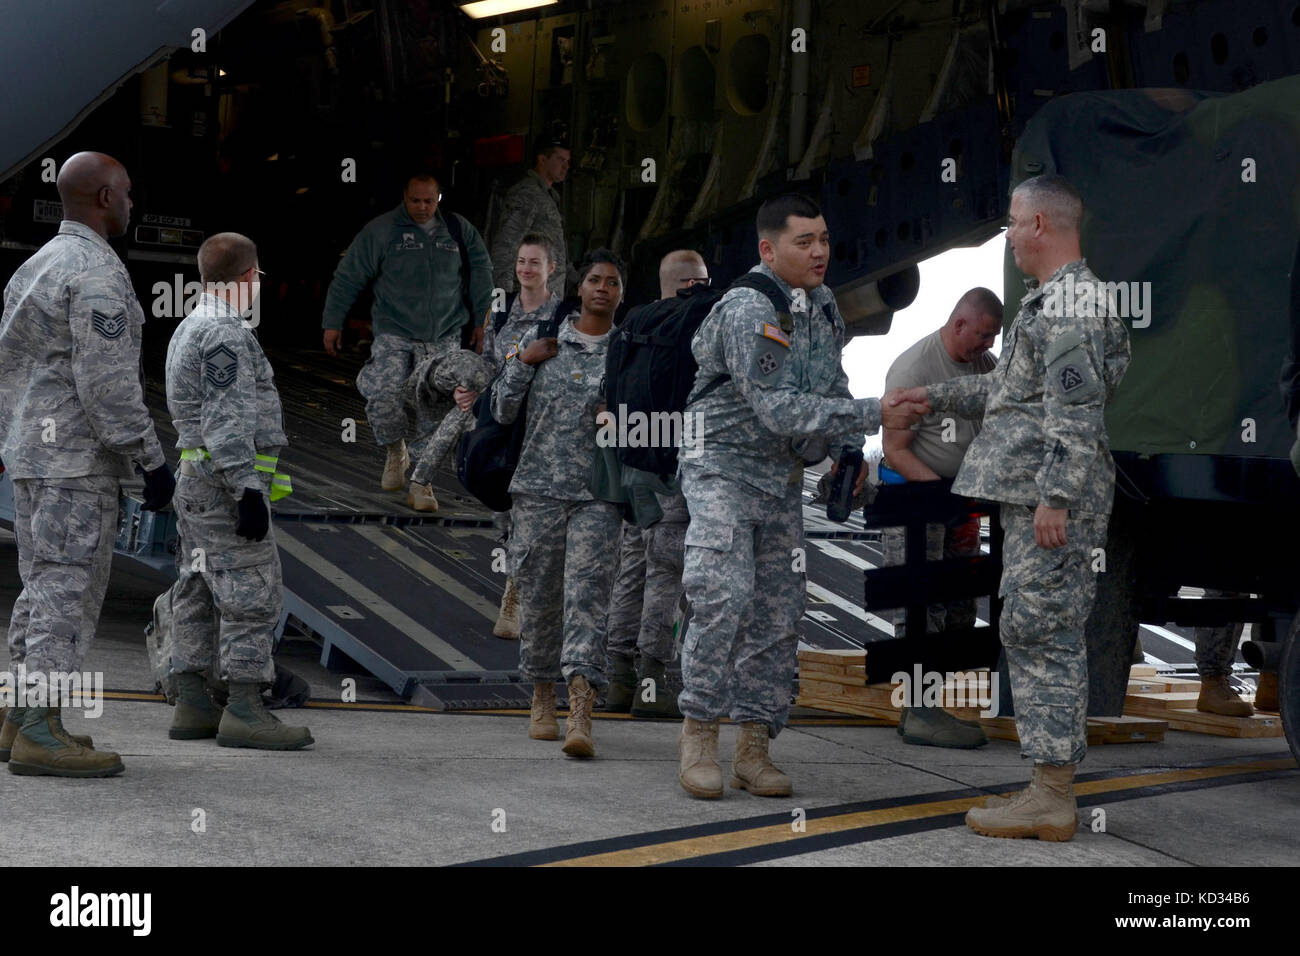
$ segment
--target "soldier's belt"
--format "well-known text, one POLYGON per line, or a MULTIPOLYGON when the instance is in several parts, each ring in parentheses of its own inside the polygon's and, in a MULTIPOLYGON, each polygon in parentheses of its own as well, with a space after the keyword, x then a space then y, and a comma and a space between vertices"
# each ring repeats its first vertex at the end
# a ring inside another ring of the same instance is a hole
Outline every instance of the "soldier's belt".
MULTIPOLYGON (((291 478, 286 474, 277 472, 275 468, 278 463, 278 458, 257 453, 256 458, 255 470, 272 475, 271 481, 270 500, 274 502, 292 494, 291 478)), ((202 448, 181 449, 181 461, 198 462, 196 461, 210 460, 211 456, 206 449, 202 448)))

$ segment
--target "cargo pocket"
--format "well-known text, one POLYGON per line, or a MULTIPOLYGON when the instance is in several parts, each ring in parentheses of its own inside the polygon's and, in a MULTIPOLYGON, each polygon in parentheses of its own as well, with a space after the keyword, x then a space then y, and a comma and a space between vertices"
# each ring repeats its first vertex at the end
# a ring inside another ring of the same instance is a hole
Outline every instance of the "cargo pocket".
MULTIPOLYGON (((107 506, 103 496, 95 492, 63 488, 47 488, 40 491, 41 501, 33 516, 32 527, 33 556, 38 560, 67 565, 85 565, 90 563, 101 546, 105 523, 104 510, 107 506)), ((102 545, 112 547, 111 538, 102 545)))

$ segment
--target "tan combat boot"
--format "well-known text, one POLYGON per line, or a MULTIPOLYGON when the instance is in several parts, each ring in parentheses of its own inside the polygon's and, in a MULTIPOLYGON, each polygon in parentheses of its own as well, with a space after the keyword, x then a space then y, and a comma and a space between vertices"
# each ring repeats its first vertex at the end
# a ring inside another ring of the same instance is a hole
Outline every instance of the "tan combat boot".
POLYGON ((410 462, 404 439, 387 446, 387 455, 380 487, 385 491, 400 491, 405 484, 405 474, 410 462))
POLYGON ((559 729, 556 713, 555 685, 553 681, 540 681, 534 683, 529 730, 529 737, 538 740, 559 740, 559 729))
POLYGON ((493 634, 500 638, 511 640, 519 640, 520 630, 520 602, 518 589, 513 578, 508 576, 500 607, 498 618, 493 629, 493 634))
POLYGON ((408 489, 407 506, 412 509, 419 512, 437 512, 439 504, 433 492, 431 484, 422 484, 415 482, 411 482, 408 489))
POLYGON ((1226 675, 1201 678, 1200 691, 1196 706, 1197 711, 1235 717, 1250 717, 1254 711, 1251 704, 1243 700, 1232 690, 1226 675))
POLYGON ((11 773, 18 775, 48 775, 68 777, 97 777, 110 776, 123 772, 124 767, 118 754, 105 751, 96 751, 81 744, 69 736, 62 726, 59 708, 27 707, 24 712, 22 724, 13 742, 8 768, 11 773))
POLYGON ((1257 711, 1279 712, 1278 693, 1278 680, 1276 672, 1261 672, 1259 678, 1253 707, 1257 711))
MULTIPOLYGON (((15 708, 0 708, 0 763, 9 762, 13 745, 23 721, 26 708, 13 707, 15 708)), ((93 739, 88 735, 70 734, 61 726, 61 715, 59 729, 74 742, 87 749, 93 749, 93 739)))
POLYGON ((994 837, 1019 838, 1035 837, 1044 841, 1062 842, 1071 840, 1078 826, 1077 808, 1072 783, 1076 765, 1052 766, 1036 763, 1029 787, 1014 796, 1004 804, 992 807, 971 808, 965 818, 967 825, 981 835, 994 837))
POLYGON ((739 789, 744 789, 757 796, 787 797, 792 795, 792 784, 790 778, 772 764, 768 754, 769 734, 767 725, 759 722, 747 722, 740 724, 733 761, 731 787, 739 789))
POLYGON ((715 720, 704 722, 685 717, 679 739, 679 782, 685 791, 696 798, 713 799, 722 797, 724 791, 722 773, 717 761, 719 722, 715 720))
POLYGON ((566 722, 565 742, 562 749, 567 755, 585 758, 593 757, 595 752, 592 734, 592 713, 596 692, 583 675, 577 675, 569 683, 569 712, 566 722))
POLYGON ((990 796, 983 802, 982 807, 988 809, 1005 806, 1016 800, 1024 791, 1019 790, 1009 792, 999 795, 990 796))

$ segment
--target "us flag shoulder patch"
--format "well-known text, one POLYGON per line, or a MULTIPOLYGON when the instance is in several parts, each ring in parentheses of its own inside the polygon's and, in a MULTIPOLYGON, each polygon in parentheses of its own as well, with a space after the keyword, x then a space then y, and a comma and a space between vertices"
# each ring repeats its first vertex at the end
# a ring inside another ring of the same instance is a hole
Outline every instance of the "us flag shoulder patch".
POLYGON ((780 343, 787 348, 790 348, 789 336, 779 327, 769 323, 764 323, 762 332, 761 334, 765 337, 780 343))

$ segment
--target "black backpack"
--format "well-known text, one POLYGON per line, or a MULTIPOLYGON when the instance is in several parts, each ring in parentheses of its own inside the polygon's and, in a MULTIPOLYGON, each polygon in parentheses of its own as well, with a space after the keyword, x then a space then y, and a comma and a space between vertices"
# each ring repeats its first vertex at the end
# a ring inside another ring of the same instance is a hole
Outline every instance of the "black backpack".
MULTIPOLYGON (((508 489, 519 460, 525 433, 527 394, 522 402, 516 420, 510 424, 499 424, 491 415, 492 394, 503 373, 499 373, 476 399, 473 409, 476 419, 476 426, 462 438, 457 453, 457 475, 463 487, 492 511, 507 511, 513 506, 508 489)), ((539 325, 537 338, 552 338, 557 335, 560 322, 558 312, 539 325)))
MULTIPOLYGON (((695 285, 672 298, 660 300, 631 310, 609 341, 605 378, 607 411, 618 416, 620 406, 626 406, 626 413, 683 412, 699 369, 691 349, 691 340, 699 326, 729 288, 750 288, 765 294, 778 317, 789 312, 789 303, 778 284, 761 273, 747 272, 723 290, 695 285)), ((671 476, 677 472, 678 449, 674 447, 618 447, 618 455, 622 464, 661 476, 671 476)), ((715 378, 697 395, 697 400, 731 378, 725 375, 715 378)))

